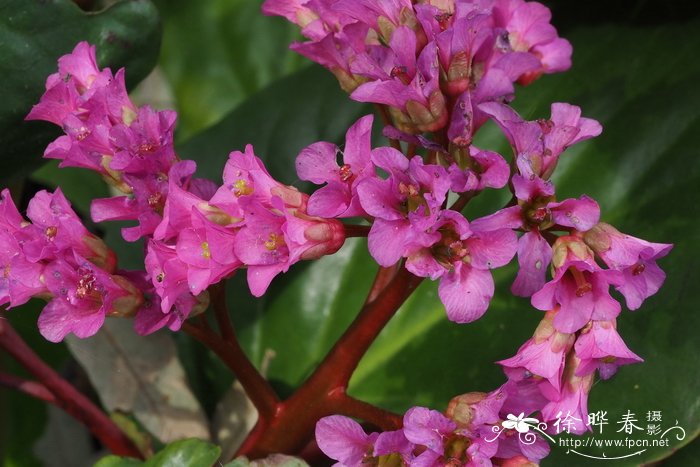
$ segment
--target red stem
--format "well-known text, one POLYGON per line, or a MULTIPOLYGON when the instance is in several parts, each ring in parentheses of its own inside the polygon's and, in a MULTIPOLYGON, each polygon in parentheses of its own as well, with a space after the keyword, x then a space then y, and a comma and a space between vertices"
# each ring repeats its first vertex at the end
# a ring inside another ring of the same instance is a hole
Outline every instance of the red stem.
POLYGON ((55 404, 82 423, 113 453, 120 456, 143 458, 142 454, 133 443, 105 413, 43 361, 39 358, 10 325, 7 320, 0 319, 0 346, 30 372, 56 399, 55 404))
MULTIPOLYGON (((268 426, 257 425, 237 454, 259 457, 276 452, 295 453, 301 451, 313 436, 315 424, 322 417, 338 413, 365 419, 385 430, 392 430, 401 426, 401 417, 347 396, 346 391, 351 375, 372 343, 408 296, 412 293, 422 280, 401 268, 376 297, 365 304, 355 320, 337 342, 314 372, 290 398, 279 404, 274 418, 268 426)), ((388 274, 389 269, 380 269, 379 275, 388 274)))
POLYGON ((216 353, 233 372, 243 387, 251 401, 258 411, 260 421, 266 421, 273 417, 280 401, 273 389, 247 357, 237 340, 226 306, 225 290, 222 286, 210 288, 212 304, 223 338, 215 333, 209 326, 197 325, 187 322, 183 324, 182 329, 196 339, 216 353))
POLYGON ((54 404, 58 404, 54 395, 43 385, 37 382, 23 379, 10 374, 0 373, 0 385, 13 389, 30 396, 43 401, 54 404))
POLYGON ((344 224, 345 234, 346 238, 357 237, 367 237, 371 228, 371 226, 366 225, 344 224))

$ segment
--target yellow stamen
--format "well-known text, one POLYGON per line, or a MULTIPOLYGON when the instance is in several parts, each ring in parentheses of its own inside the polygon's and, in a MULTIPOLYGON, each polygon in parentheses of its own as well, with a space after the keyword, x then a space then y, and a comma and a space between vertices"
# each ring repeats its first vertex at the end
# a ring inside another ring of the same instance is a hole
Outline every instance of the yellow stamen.
POLYGON ((202 257, 208 260, 211 258, 211 253, 210 248, 208 242, 202 242, 201 244, 202 254, 201 252, 202 257))

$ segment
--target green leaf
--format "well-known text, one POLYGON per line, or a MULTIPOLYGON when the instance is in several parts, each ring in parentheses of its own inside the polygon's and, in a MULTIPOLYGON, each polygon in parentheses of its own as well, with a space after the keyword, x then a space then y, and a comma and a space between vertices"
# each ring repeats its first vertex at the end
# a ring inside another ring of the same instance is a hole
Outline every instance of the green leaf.
POLYGON ((120 2, 98 13, 84 13, 70 0, 0 0, 0 73, 3 77, 3 85, 0 91, 0 134, 2 134, 3 156, 0 162, 0 179, 5 180, 25 174, 40 163, 45 146, 59 134, 59 129, 47 122, 23 122, 24 118, 43 93, 45 78, 56 70, 57 59, 62 55, 70 52, 79 41, 86 40, 97 46, 98 64, 116 69, 123 66, 128 66, 127 81, 130 86, 143 79, 155 64, 160 44, 160 27, 157 11, 149 0, 130 0, 120 2))
POLYGON ((196 467, 213 465, 218 460, 220 453, 220 448, 210 443, 197 439, 192 438, 174 442, 167 446, 145 462, 144 467, 196 467))
POLYGON ((198 175, 220 182, 224 165, 230 152, 234 150, 243 150, 246 144, 253 144, 256 154, 264 160, 269 171, 284 183, 293 184, 298 181, 294 167, 294 160, 301 149, 315 141, 322 140, 340 142, 351 124, 362 115, 371 112, 367 107, 349 100, 346 94, 339 89, 337 82, 329 73, 317 66, 311 66, 278 81, 245 101, 219 123, 181 145, 177 150, 182 159, 195 159, 198 163, 198 175))
POLYGON ((271 18, 263 16, 260 11, 260 3, 247 0, 215 0, 204 2, 193 2, 189 0, 161 0, 157 2, 164 17, 164 42, 160 64, 172 86, 176 98, 179 115, 178 138, 183 140, 216 122, 248 96, 275 80, 307 64, 301 57, 288 50, 288 44, 297 36, 296 27, 280 18, 271 18))
POLYGON ((129 458, 125 458, 116 456, 107 456, 95 464, 95 467, 134 467, 138 466, 149 467, 189 467, 212 466, 218 459, 220 454, 220 450, 217 446, 202 440, 194 438, 190 438, 173 442, 169 444, 156 454, 144 462, 129 458))
POLYGON ((94 467, 134 467, 143 466, 144 462, 131 458, 127 458, 111 455, 101 459, 96 463, 95 463, 94 467))

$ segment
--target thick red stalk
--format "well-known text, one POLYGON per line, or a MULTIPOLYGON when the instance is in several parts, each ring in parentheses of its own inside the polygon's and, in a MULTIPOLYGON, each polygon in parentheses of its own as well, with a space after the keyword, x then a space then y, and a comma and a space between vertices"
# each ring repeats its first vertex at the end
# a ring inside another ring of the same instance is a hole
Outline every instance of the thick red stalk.
POLYGON ((246 356, 238 341, 226 307, 225 288, 222 284, 210 288, 211 303, 221 332, 221 337, 213 331, 203 319, 198 326, 187 321, 183 326, 183 330, 215 352, 236 376, 254 405, 258 411, 260 420, 264 422, 273 417, 280 401, 274 390, 246 356))
MULTIPOLYGON (((401 268, 374 299, 366 303, 355 320, 333 347, 315 371, 291 397, 278 405, 275 416, 267 426, 257 425, 238 453, 254 457, 261 457, 276 452, 299 453, 313 437, 316 422, 322 417, 334 414, 343 414, 363 419, 386 431, 401 427, 401 417, 350 397, 346 393, 350 377, 372 343, 408 296, 412 293, 422 280, 401 268)), ((388 275, 391 269, 380 269, 379 275, 388 275)))
POLYGON ((64 379, 40 358, 24 341, 11 326, 7 320, 0 319, 0 346, 32 374, 55 398, 55 404, 86 426, 97 439, 115 455, 143 458, 142 454, 133 443, 105 413, 84 395, 64 379))

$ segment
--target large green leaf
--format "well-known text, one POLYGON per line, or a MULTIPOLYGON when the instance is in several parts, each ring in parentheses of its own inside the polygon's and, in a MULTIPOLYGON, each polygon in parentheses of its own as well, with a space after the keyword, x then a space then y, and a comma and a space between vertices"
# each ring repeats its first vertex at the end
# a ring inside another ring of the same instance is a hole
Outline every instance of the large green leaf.
POLYGON ((192 438, 173 442, 169 444, 153 456, 144 462, 128 458, 113 456, 107 456, 95 464, 95 467, 135 467, 139 466, 146 467, 191 467, 210 466, 215 464, 219 457, 221 450, 217 446, 199 439, 192 438))
POLYGON ((3 85, 0 91, 0 128, 3 150, 0 160, 0 181, 27 173, 29 169, 37 166, 46 144, 58 135, 59 130, 50 124, 42 122, 23 122, 24 118, 43 93, 45 78, 56 70, 56 59, 72 50, 79 41, 86 40, 97 45, 98 62, 103 66, 110 66, 116 71, 117 67, 128 66, 127 82, 131 85, 137 84, 151 69, 157 57, 160 43, 160 27, 157 11, 149 0, 130 0, 119 2, 106 10, 95 13, 82 12, 71 0, 0 0, 0 73, 3 77, 3 85))
POLYGON ((286 49, 296 34, 296 27, 279 18, 264 17, 259 10, 261 2, 245 0, 211 0, 204 2, 195 2, 188 0, 161 0, 157 2, 164 18, 164 42, 160 63, 173 88, 180 117, 178 129, 178 138, 186 138, 216 122, 248 96, 276 79, 289 73, 305 63, 302 58, 286 49))
MULTIPOLYGON (((634 235, 654 241, 673 242, 677 247, 661 265, 668 273, 667 285, 638 312, 623 311, 618 328, 632 349, 648 360, 646 364, 623 368, 613 380, 596 384, 590 398, 590 411, 607 410, 610 423, 607 436, 619 438, 617 421, 629 409, 645 427, 647 411, 662 411, 664 428, 677 422, 688 432, 684 440, 669 439, 674 449, 690 441, 700 430, 700 368, 697 357, 698 341, 694 334, 700 320, 693 308, 700 300, 698 269, 690 266, 696 253, 700 211, 700 168, 694 136, 699 133, 700 66, 694 58, 700 43, 696 22, 679 27, 633 28, 598 27, 578 30, 570 35, 576 51, 573 71, 545 78, 520 92, 516 106, 527 118, 548 117, 550 102, 561 101, 579 104, 587 115, 600 119, 606 130, 600 138, 571 149, 563 158, 557 177, 560 198, 586 193, 599 200, 605 220, 634 235)), ((469 326, 448 323, 433 284, 426 283, 412 296, 373 346, 352 380, 352 394, 391 409, 402 411, 416 403, 443 409, 452 396, 469 391, 494 389, 505 380, 495 361, 511 356, 531 334, 542 313, 507 292, 515 271, 514 266, 495 272, 498 292, 485 318, 469 326)), ((269 365, 269 375, 284 394, 302 382, 360 308, 374 271, 363 241, 351 241, 336 255, 299 268, 276 282, 267 297, 253 302, 238 286, 230 304, 250 354, 259 362, 271 349, 276 355, 269 365)), ((300 147, 315 141, 318 125, 327 123, 315 104, 326 83, 285 81, 241 106, 233 115, 183 148, 183 152, 203 162, 222 152, 222 141, 254 141, 274 172, 285 181, 293 180, 292 159, 300 147), (283 85, 286 97, 279 96, 283 85)), ((502 192, 485 196, 469 209, 470 216, 491 211, 508 199, 502 192)), ((588 465, 591 461, 556 447, 548 465, 588 465)), ((617 466, 655 460, 673 452, 665 448, 648 448, 637 457, 616 462, 617 466)), ((506 151, 503 138, 492 126, 482 137, 482 144, 506 151)), ((337 122, 353 120, 341 117, 346 109, 330 107, 337 122)), ((605 449, 606 456, 630 454, 630 449, 605 449)), ((218 175, 221 161, 211 167, 218 175)), ((209 165, 203 169, 212 176, 209 165)))

